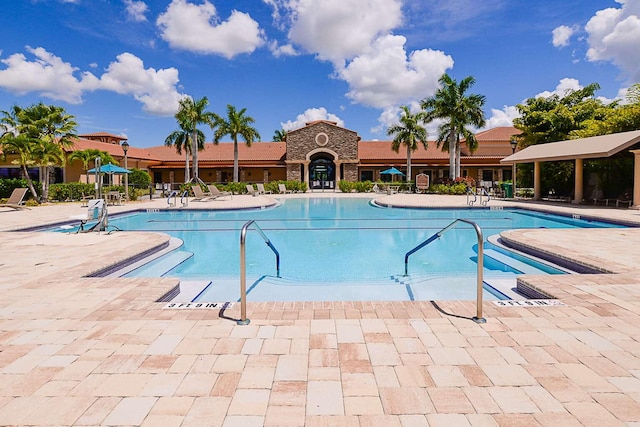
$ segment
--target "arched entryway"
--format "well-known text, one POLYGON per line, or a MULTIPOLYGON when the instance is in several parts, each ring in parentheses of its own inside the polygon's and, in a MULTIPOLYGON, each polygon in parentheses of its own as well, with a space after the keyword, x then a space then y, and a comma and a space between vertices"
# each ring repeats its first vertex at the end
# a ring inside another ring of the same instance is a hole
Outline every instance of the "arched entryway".
POLYGON ((311 157, 309 167, 309 187, 312 189, 335 189, 336 171, 336 167, 334 161, 334 157, 330 154, 322 152, 324 153, 317 153, 311 157))

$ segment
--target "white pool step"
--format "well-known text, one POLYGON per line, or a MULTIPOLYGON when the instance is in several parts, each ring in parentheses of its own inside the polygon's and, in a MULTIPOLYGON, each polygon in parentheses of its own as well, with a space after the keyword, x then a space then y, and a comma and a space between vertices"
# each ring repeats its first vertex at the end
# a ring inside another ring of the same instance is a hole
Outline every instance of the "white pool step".
POLYGON ((160 277, 162 276, 190 258, 194 255, 192 252, 176 250, 137 268, 126 274, 126 277, 160 277))
POLYGON ((484 256, 492 258, 502 263, 519 271, 523 274, 548 274, 543 271, 526 263, 510 257, 502 253, 492 249, 484 249, 484 256))

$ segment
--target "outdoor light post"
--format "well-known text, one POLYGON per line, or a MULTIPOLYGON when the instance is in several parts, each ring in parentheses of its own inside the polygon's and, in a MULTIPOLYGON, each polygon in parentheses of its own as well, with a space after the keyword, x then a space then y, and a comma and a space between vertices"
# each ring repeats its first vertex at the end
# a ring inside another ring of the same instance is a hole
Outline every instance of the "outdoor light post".
MULTIPOLYGON (((123 150, 124 154, 124 168, 128 170, 128 162, 127 153, 129 148, 129 144, 126 140, 122 142, 121 146, 123 150)), ((125 185, 125 200, 129 200, 128 178, 128 173, 124 173, 125 185)))
MULTIPOLYGON (((514 162, 512 166, 512 184, 513 196, 515 199, 516 191, 516 163, 514 162)), ((512 150, 512 154, 515 154, 515 151, 517 147, 517 141, 515 138, 511 138, 510 143, 512 150)))

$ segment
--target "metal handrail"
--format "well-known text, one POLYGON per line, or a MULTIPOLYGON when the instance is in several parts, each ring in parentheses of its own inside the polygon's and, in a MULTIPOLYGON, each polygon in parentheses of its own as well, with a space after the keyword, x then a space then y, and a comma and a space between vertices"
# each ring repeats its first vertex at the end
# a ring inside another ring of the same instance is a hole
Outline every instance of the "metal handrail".
POLYGON ((167 198, 167 202, 170 207, 172 207, 176 206, 177 200, 177 191, 173 190, 174 191, 171 191, 167 198), (171 201, 172 197, 174 199, 173 204, 171 201))
POLYGON ((467 205, 471 206, 476 202, 477 198, 477 196, 475 192, 472 188, 469 187, 467 190, 466 194, 467 196, 467 205), (473 196, 473 200, 471 200, 470 202, 469 197, 471 195, 473 196))
POLYGON ((183 207, 187 207, 188 205, 188 200, 189 202, 188 196, 189 194, 187 190, 185 190, 181 195, 181 203, 183 207))
POLYGON ((248 229, 252 224, 259 233, 269 248, 273 251, 276 256, 276 263, 277 277, 280 277, 280 254, 262 230, 254 220, 251 220, 243 225, 240 235, 240 280, 241 314, 241 319, 237 321, 237 324, 242 325, 246 325, 250 323, 250 321, 246 316, 246 243, 246 236, 248 229))
POLYGON ((477 315, 471 319, 478 323, 484 323, 487 321, 482 316, 483 290, 483 236, 482 231, 478 225, 475 222, 465 219, 460 218, 455 220, 451 223, 412 249, 405 254, 405 276, 408 276, 408 260, 409 256, 421 249, 440 237, 457 223, 462 222, 472 225, 477 234, 478 244, 477 279, 477 315))
POLYGON ((487 188, 482 187, 480 193, 480 204, 484 206, 486 206, 491 199, 490 195, 486 189, 487 188), (486 201, 483 201, 482 198, 483 195, 486 195, 487 198, 486 201))

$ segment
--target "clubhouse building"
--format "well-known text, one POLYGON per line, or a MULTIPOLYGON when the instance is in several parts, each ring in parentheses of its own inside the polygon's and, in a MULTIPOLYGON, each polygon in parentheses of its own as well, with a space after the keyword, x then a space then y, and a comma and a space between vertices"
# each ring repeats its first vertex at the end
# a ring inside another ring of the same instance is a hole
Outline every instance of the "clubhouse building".
MULTIPOLYGON (((255 142, 249 147, 243 142, 238 142, 240 180, 247 183, 283 180, 293 180, 306 182, 310 188, 335 188, 340 180, 357 181, 389 180, 389 176, 379 173, 393 166, 406 174, 406 148, 401 145, 398 154, 391 149, 392 141, 362 141, 356 132, 339 126, 332 121, 313 121, 298 129, 289 131, 285 142, 255 142)), ((498 127, 477 133, 478 149, 471 153, 463 143, 461 153, 461 175, 471 177, 490 186, 497 182, 511 179, 512 167, 499 161, 513 154, 510 140, 521 131, 511 127, 498 127)), ((179 184, 184 182, 185 154, 179 155, 174 147, 160 146, 145 148, 136 148, 134 143, 128 142, 127 167, 148 171, 156 187, 162 184, 179 184)), ((206 183, 227 183, 233 180, 233 144, 222 142, 218 144, 207 143, 204 150, 198 153, 199 176, 206 183)), ((412 180, 420 173, 428 175, 432 184, 448 178, 449 154, 438 147, 435 141, 429 141, 427 150, 420 146, 412 155, 412 180)), ((94 149, 107 152, 125 167, 125 156, 122 144, 127 138, 101 132, 80 135, 70 151, 94 149)), ((85 171, 81 161, 75 161, 56 171, 56 182, 86 182, 85 171)), ((19 167, 11 163, 11 155, 0 167, 0 178, 19 177, 19 167)), ((29 172, 38 180, 39 172, 36 167, 29 172)))

